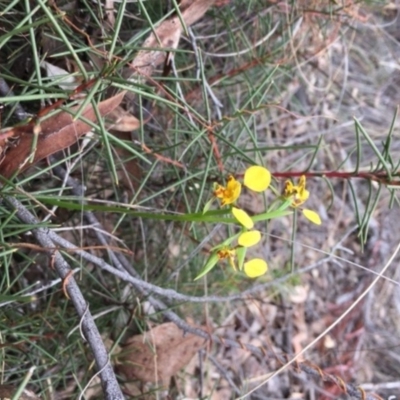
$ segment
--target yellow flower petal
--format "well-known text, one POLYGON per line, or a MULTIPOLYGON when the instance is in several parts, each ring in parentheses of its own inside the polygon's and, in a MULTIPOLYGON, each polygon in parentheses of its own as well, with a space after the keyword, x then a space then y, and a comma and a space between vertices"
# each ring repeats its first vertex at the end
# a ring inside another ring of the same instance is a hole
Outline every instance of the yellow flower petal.
POLYGON ((307 209, 303 209, 302 211, 304 216, 310 221, 315 224, 317 225, 321 225, 322 222, 320 216, 314 211, 307 209))
POLYGON ((303 202, 305 202, 309 197, 309 191, 304 188, 303 188, 301 189, 300 190, 298 196, 300 201, 303 202))
POLYGON ((227 179, 227 183, 226 187, 221 185, 217 184, 214 192, 214 196, 221 199, 221 206, 223 206, 234 203, 240 195, 241 191, 241 185, 231 174, 227 179))
POLYGON ((257 244, 260 240, 261 238, 261 234, 260 232, 256 230, 252 230, 252 231, 245 232, 240 235, 238 239, 238 244, 241 246, 246 247, 250 247, 257 244))
POLYGON ((271 174, 266 168, 259 166, 252 166, 247 169, 244 176, 244 185, 250 189, 256 192, 261 192, 265 190, 269 187, 271 180, 271 174))
POLYGON ((240 209, 233 207, 232 208, 232 212, 234 216, 244 227, 248 229, 252 229, 254 225, 254 223, 248 214, 244 211, 240 209))
POLYGON ((266 262, 262 259, 257 258, 249 261, 244 264, 244 270, 245 274, 251 278, 255 278, 265 274, 268 269, 268 266, 266 262))

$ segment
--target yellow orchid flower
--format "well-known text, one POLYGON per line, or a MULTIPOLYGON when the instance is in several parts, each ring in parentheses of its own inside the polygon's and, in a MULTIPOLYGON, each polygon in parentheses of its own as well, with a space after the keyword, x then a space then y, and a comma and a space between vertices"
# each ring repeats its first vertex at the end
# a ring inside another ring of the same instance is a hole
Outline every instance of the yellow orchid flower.
POLYGON ((236 270, 235 261, 236 254, 236 250, 235 249, 231 249, 227 247, 218 251, 217 254, 219 260, 226 259, 227 259, 229 263, 234 270, 236 270))
MULTIPOLYGON (((252 230, 254 223, 251 217, 243 210, 234 206, 231 209, 232 214, 241 225, 248 230, 241 233, 238 237, 238 246, 232 248, 228 246, 220 247, 219 250, 212 254, 201 272, 196 279, 197 279, 209 272, 215 265, 220 260, 226 259, 234 270, 237 270, 236 259, 240 269, 243 269, 247 276, 254 278, 263 274, 267 271, 267 263, 261 259, 254 259, 244 263, 247 248, 253 246, 259 242, 261 238, 261 233, 256 230, 252 230)), ((252 191, 259 192, 265 191, 269 186, 271 182, 271 174, 268 169, 260 166, 251 166, 245 170, 243 181, 243 185, 252 191)), ((228 205, 234 204, 240 196, 242 184, 231 175, 228 176, 226 186, 215 183, 213 197, 219 199, 222 207, 228 205)), ((204 212, 211 206, 212 199, 206 205, 204 212)))
MULTIPOLYGON (((245 171, 243 184, 248 188, 256 192, 261 192, 265 190, 269 187, 271 180, 271 174, 268 169, 260 166, 251 166, 245 171)), ((223 206, 235 203, 241 193, 241 183, 231 175, 228 175, 226 187, 217 183, 214 192, 214 197, 215 197, 221 200, 221 206, 223 206)))
MULTIPOLYGON (((216 252, 218 260, 227 259, 229 263, 234 270, 237 270, 236 263, 236 258, 239 257, 239 260, 241 254, 245 257, 245 252, 241 253, 241 250, 246 250, 243 248, 247 248, 256 245, 260 241, 261 237, 261 233, 256 230, 251 231, 243 232, 238 238, 238 242, 239 248, 238 246, 231 248, 227 246, 221 248, 216 252)), ((242 264, 243 266, 243 261, 238 264, 242 264)))
POLYGON ((283 193, 283 197, 287 199, 292 198, 292 202, 291 207, 297 207, 304 203, 309 197, 309 192, 306 188, 306 176, 302 175, 299 180, 298 185, 294 185, 290 180, 286 181, 283 193))
MULTIPOLYGON (((306 188, 306 179, 305 175, 301 175, 298 185, 294 185, 291 181, 286 181, 285 186, 283 192, 283 197, 287 199, 292 199, 291 207, 296 208, 303 204, 309 197, 309 192, 306 188)), ((322 222, 320 217, 317 212, 307 209, 302 209, 303 215, 311 222, 317 225, 321 225, 322 222)))
MULTIPOLYGON (((265 274, 268 269, 268 264, 264 260, 259 258, 255 258, 244 263, 244 271, 247 276, 251 278, 255 278, 265 274)), ((237 269, 235 263, 236 254, 236 250, 234 249, 225 248, 218 251, 217 255, 219 260, 227 259, 232 268, 236 271, 237 269)))
POLYGON ((221 206, 229 205, 233 203, 237 200, 240 195, 241 191, 241 183, 236 180, 232 175, 228 176, 226 187, 221 185, 217 184, 216 188, 214 191, 214 196, 221 199, 221 206))

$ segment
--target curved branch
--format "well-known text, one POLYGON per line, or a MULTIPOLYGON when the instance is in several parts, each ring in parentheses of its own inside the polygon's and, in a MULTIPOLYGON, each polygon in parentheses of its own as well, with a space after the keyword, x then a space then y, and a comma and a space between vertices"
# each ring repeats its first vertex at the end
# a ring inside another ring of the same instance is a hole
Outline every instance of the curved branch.
MULTIPOLYGON (((78 315, 82 320, 82 329, 92 351, 95 359, 97 368, 101 371, 99 374, 102 384, 103 392, 107 400, 123 400, 124 398, 109 360, 108 354, 96 325, 88 309, 88 305, 83 296, 76 282, 73 277, 69 277, 66 285, 69 297, 73 303, 78 315)), ((23 222, 34 226, 40 223, 17 199, 10 197, 6 197, 3 201, 8 208, 16 211, 16 216, 23 222)), ((61 255, 59 251, 49 251, 49 256, 51 256, 58 274, 63 279, 67 277, 71 272, 71 268, 61 255)), ((45 248, 51 249, 54 245, 49 229, 39 227, 31 230, 38 243, 45 248)))

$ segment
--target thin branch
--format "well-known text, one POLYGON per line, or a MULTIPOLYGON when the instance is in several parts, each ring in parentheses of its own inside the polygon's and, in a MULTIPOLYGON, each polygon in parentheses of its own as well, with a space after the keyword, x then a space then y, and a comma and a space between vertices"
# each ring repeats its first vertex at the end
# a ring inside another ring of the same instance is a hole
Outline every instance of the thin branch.
MULTIPOLYGON (((58 279, 53 280, 49 283, 38 288, 24 293, 20 293, 16 294, 16 296, 21 297, 31 297, 48 289, 52 287, 60 284, 62 280, 61 278, 56 278, 58 279)), ((0 308, 1 308, 7 305, 17 302, 19 300, 11 300, 0 303, 0 308)), ((75 269, 71 271, 74 273, 79 271, 81 269, 79 268, 75 268, 75 269)), ((36 285, 41 283, 37 282, 36 285)))
MULTIPOLYGON (((80 318, 82 318, 82 330, 94 356, 98 370, 101 370, 100 375, 104 395, 107 400, 114 400, 125 399, 120 388, 113 370, 109 362, 108 354, 96 325, 90 313, 87 309, 88 306, 74 278, 69 276, 67 290, 70 298, 80 318)), ((5 197, 3 201, 10 209, 16 211, 16 215, 23 223, 34 226, 39 225, 39 221, 16 199, 12 197, 5 197)), ((72 270, 59 251, 49 252, 59 276, 63 279, 69 275, 72 270)), ((52 248, 54 245, 49 229, 38 227, 31 230, 35 238, 40 245, 46 248, 52 248)))
MULTIPOLYGON (((158 286, 142 280, 126 258, 121 254, 117 254, 110 250, 109 255, 116 268, 111 265, 102 259, 74 245, 50 230, 49 234, 52 240, 68 250, 73 250, 77 255, 119 278, 133 285, 136 289, 148 291, 148 292, 171 300, 183 302, 204 303, 214 302, 215 303, 229 302, 237 300, 244 300, 268 288, 276 286, 290 279, 295 275, 310 271, 329 261, 333 255, 324 258, 313 264, 282 277, 266 283, 258 285, 239 294, 224 296, 195 296, 182 294, 172 289, 165 289, 158 286), (129 269, 129 273, 125 270, 129 269)), ((107 242, 103 236, 104 243, 101 244, 106 246, 107 242)), ((95 232, 101 235, 101 231, 97 230, 95 232)))
POLYGON ((223 366, 222 366, 216 358, 210 354, 208 354, 207 357, 214 365, 219 372, 225 379, 229 384, 237 395, 240 395, 240 390, 237 386, 233 381, 229 374, 229 371, 223 366))

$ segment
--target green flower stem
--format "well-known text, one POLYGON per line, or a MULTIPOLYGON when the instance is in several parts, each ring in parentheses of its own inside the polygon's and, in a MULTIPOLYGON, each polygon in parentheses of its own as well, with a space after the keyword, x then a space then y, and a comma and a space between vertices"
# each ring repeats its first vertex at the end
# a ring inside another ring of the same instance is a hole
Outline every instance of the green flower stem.
POLYGON ((270 213, 274 211, 282 211, 288 208, 289 208, 293 201, 292 199, 286 199, 285 197, 281 196, 279 196, 273 201, 267 211, 267 213, 270 213))
MULTIPOLYGON (((141 212, 132 207, 102 205, 96 204, 82 204, 80 199, 76 199, 69 198, 64 200, 59 198, 55 198, 47 196, 37 196, 37 200, 47 205, 57 206, 66 209, 84 211, 96 211, 111 212, 125 214, 138 218, 167 221, 188 222, 226 223, 238 223, 236 219, 232 217, 225 217, 232 214, 230 209, 211 210, 206 213, 171 214, 165 214, 153 212, 141 212)), ((283 209, 277 209, 277 210, 256 215, 251 217, 254 222, 258 222, 280 217, 287 215, 292 214, 292 211, 283 209)))

